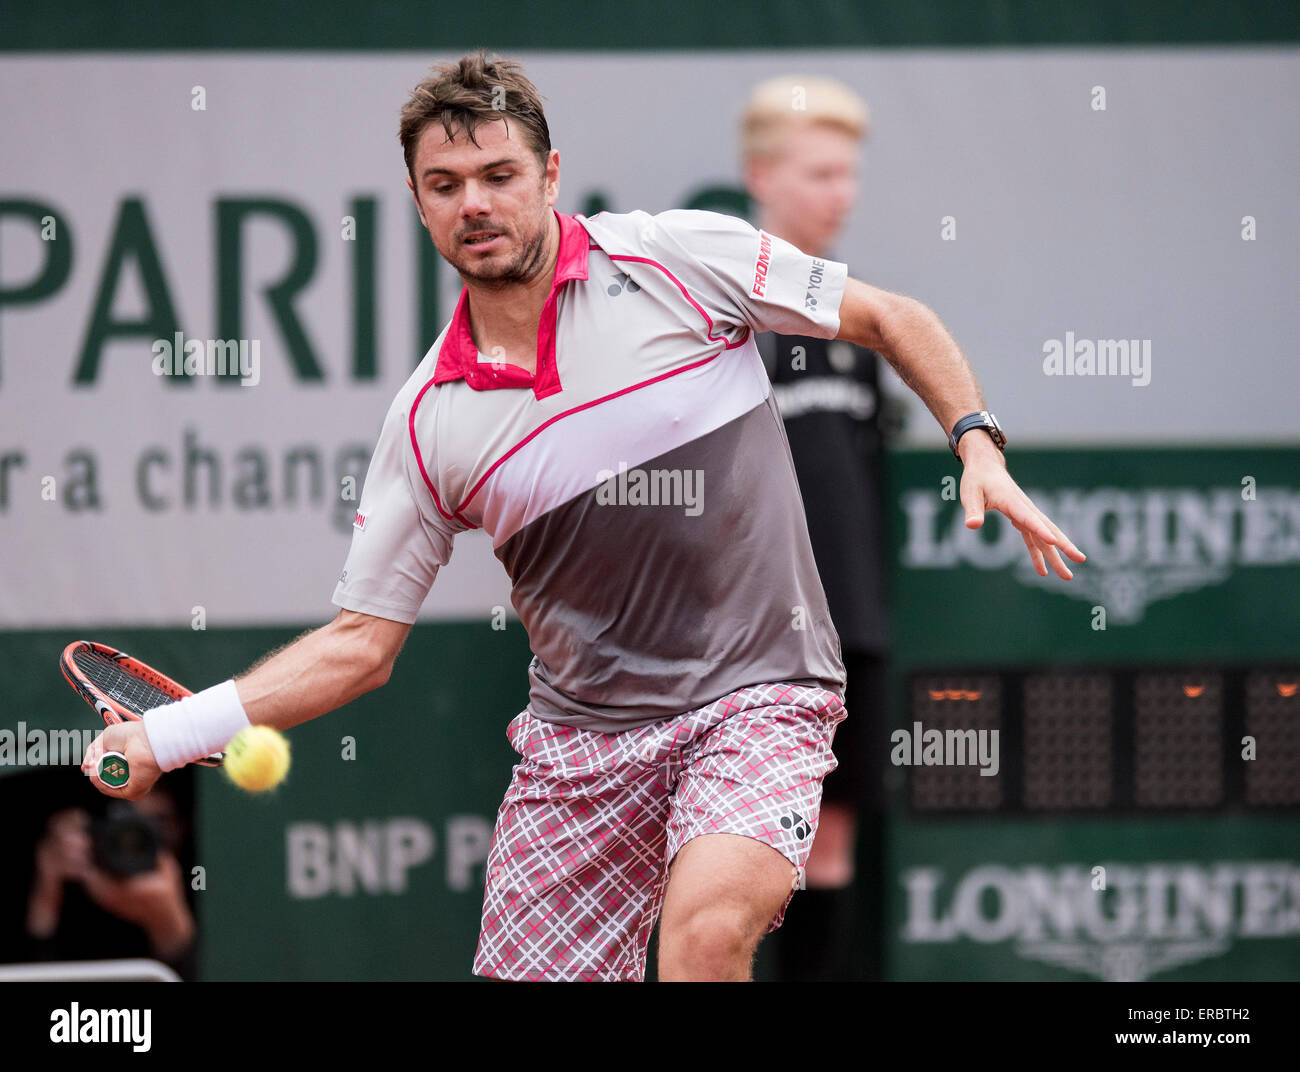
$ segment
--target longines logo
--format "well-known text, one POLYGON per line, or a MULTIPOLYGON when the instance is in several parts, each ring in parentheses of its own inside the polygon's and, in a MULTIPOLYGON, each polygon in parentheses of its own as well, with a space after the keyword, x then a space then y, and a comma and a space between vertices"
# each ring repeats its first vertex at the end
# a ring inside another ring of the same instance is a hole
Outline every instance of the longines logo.
POLYGON ((905 891, 906 919, 901 937, 906 944, 954 943, 962 939, 984 944, 1008 943, 1019 958, 1058 966, 1109 981, 1142 981, 1162 971, 1225 954, 1237 939, 1282 938, 1300 936, 1300 868, 1287 861, 1237 861, 1107 865, 1103 868, 1080 864, 1011 867, 991 864, 973 867, 950 882, 940 867, 905 868, 900 879, 905 891), (1098 873, 1104 870, 1105 889, 1098 889, 1098 873))
POLYGON ((1208 488, 1065 488, 1049 491, 1026 489, 1031 499, 1089 555, 1088 563, 1074 567, 1075 581, 1062 586, 1052 573, 1043 579, 1033 571, 1019 533, 997 513, 989 512, 982 531, 967 530, 959 502, 942 500, 934 491, 914 489, 903 492, 899 501, 907 520, 902 564, 909 569, 950 569, 961 565, 987 570, 1012 567, 1014 578, 1025 585, 1041 586, 1055 593, 1105 606, 1112 624, 1132 624, 1141 620, 1150 603, 1226 581, 1236 568, 1300 564, 1300 488, 1252 488, 1247 498, 1241 486, 1208 488))

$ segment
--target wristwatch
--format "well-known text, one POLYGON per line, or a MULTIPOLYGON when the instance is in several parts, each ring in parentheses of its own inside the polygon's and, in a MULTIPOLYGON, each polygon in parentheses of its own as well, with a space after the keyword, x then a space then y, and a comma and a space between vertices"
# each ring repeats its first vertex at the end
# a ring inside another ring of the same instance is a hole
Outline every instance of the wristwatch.
POLYGON ((1004 451, 1007 440, 1001 427, 992 413, 988 411, 979 411, 965 416, 957 421, 948 437, 950 448, 955 456, 958 456, 957 448, 961 437, 968 431, 975 428, 984 428, 1000 450, 1004 451))

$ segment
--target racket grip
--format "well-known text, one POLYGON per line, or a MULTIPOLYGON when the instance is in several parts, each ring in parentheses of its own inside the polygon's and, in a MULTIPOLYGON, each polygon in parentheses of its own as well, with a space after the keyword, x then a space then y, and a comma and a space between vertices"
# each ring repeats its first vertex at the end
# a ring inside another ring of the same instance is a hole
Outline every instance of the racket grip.
POLYGON ((130 775, 129 764, 124 754, 114 751, 108 751, 101 756, 98 765, 98 773, 100 780, 110 787, 117 788, 123 787, 128 783, 130 775))

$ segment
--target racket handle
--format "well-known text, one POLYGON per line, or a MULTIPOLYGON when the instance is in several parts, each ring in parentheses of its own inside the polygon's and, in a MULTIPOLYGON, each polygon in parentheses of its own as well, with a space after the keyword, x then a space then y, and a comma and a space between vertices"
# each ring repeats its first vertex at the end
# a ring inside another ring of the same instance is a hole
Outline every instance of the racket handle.
POLYGON ((112 788, 121 788, 128 783, 130 775, 129 764, 126 758, 122 753, 114 751, 107 751, 101 757, 98 764, 98 774, 101 781, 112 788))

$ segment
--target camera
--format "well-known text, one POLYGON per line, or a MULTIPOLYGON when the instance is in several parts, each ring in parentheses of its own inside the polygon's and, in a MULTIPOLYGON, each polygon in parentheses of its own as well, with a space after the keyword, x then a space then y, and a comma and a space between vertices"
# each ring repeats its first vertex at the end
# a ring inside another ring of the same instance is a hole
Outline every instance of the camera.
POLYGON ((109 808, 104 817, 94 820, 91 833, 94 863, 102 870, 119 878, 126 878, 154 870, 162 841, 160 829, 152 820, 138 813, 128 802, 114 802, 109 808))

